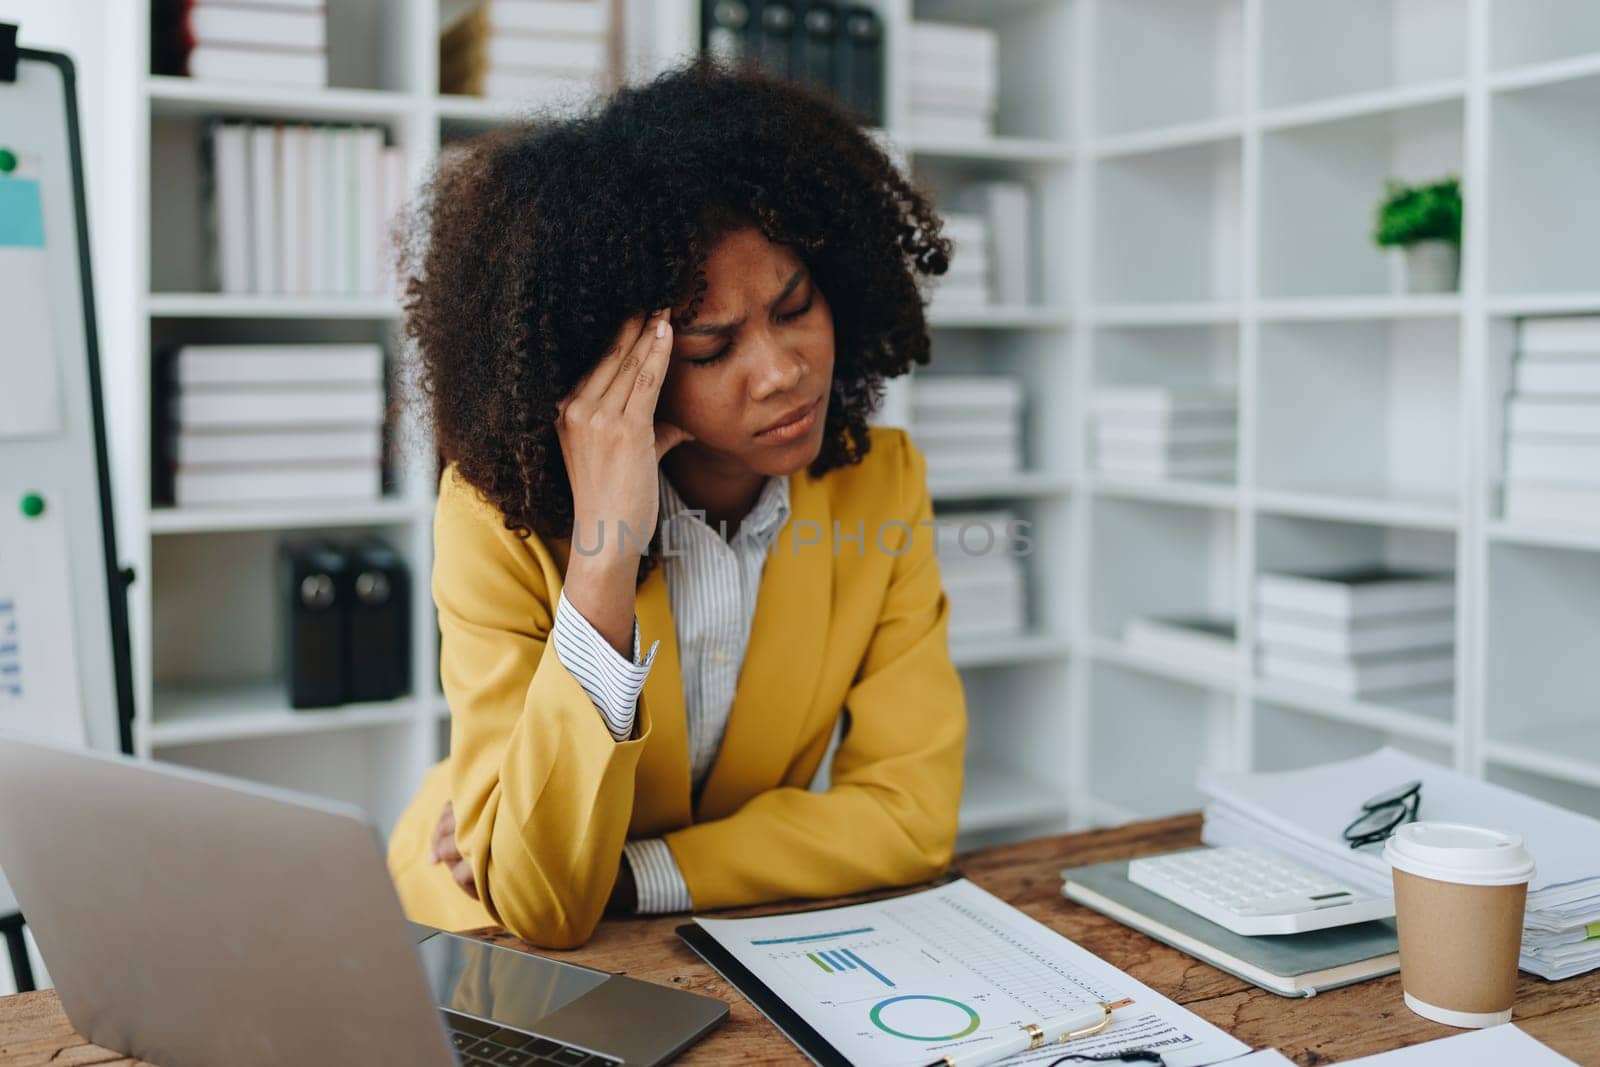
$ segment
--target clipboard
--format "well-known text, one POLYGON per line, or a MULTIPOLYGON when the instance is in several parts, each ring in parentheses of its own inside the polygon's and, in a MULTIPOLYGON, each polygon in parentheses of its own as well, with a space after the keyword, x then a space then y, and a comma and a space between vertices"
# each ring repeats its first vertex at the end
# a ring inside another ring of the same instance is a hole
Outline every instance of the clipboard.
POLYGON ((822 1067, 856 1067, 784 1001, 734 957, 710 934, 696 922, 676 926, 676 933, 690 948, 732 985, 765 1017, 785 1035, 808 1059, 822 1067))

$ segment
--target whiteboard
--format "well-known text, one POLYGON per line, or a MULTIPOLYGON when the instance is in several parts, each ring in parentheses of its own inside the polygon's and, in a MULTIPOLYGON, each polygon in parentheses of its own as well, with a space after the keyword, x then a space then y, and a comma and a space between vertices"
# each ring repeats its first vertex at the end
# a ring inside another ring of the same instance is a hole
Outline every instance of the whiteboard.
MULTIPOLYGON (((0 730, 130 753, 133 703, 125 580, 116 553, 92 291, 74 70, 70 58, 56 53, 17 48, 14 79, 7 80, 10 55, 0 55, 0 730)), ((0 914, 12 908, 9 894, 0 876, 0 914)), ((10 51, 0 34, 0 53, 10 51)))

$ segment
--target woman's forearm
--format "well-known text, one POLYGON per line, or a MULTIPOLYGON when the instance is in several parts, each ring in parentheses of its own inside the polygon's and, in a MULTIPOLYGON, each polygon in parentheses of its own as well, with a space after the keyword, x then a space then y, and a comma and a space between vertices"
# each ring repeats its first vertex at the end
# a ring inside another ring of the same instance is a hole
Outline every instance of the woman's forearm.
POLYGON ((625 552, 621 546, 607 545, 595 555, 572 554, 564 581, 564 592, 569 602, 619 654, 632 660, 636 587, 640 554, 630 546, 625 552))

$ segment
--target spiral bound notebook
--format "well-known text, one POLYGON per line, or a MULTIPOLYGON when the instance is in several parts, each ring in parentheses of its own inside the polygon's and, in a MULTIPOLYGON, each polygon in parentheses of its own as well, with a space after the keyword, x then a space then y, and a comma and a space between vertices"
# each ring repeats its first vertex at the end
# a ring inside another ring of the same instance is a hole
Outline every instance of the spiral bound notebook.
POLYGON ((1064 896, 1246 981, 1285 997, 1300 997, 1399 971, 1397 943, 1393 921, 1375 921, 1291 935, 1249 936, 1239 935, 1127 880, 1127 860, 1062 870, 1064 896))

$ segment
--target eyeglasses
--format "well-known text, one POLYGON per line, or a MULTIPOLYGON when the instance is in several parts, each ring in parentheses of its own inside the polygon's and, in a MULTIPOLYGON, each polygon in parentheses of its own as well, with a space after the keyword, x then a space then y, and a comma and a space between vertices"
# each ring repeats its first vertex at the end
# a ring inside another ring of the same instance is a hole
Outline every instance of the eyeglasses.
POLYGON ((1136 1063, 1140 1062, 1154 1064, 1158 1067, 1166 1067, 1166 1062, 1159 1053, 1149 1050, 1138 1049, 1121 1052, 1096 1055, 1080 1054, 1063 1056, 1050 1062, 1046 1067, 1057 1067, 1062 1064, 1079 1062, 1088 1063, 1109 1063, 1113 1062, 1136 1063))
POLYGON ((1344 829, 1343 836, 1353 850, 1367 845, 1384 842, 1400 825, 1418 818, 1422 785, 1421 780, 1414 780, 1372 797, 1363 804, 1361 814, 1344 829))

